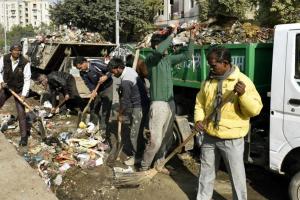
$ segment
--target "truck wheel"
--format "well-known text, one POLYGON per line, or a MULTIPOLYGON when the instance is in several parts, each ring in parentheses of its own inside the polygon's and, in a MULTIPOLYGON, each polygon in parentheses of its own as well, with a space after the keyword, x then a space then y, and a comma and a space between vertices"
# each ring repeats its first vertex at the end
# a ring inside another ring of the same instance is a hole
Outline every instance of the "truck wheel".
POLYGON ((300 200, 300 172, 299 172, 295 174, 292 178, 289 185, 289 196, 291 200, 300 200))

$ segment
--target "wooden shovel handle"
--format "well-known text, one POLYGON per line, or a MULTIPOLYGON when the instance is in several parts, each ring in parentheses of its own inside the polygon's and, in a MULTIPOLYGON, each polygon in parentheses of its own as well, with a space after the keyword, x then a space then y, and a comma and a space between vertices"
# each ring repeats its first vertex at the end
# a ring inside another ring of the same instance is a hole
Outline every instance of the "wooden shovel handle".
POLYGON ((65 98, 62 102, 61 101, 57 107, 56 105, 56 109, 62 107, 66 102, 65 98))
POLYGON ((33 111, 33 108, 28 104, 15 92, 9 88, 8 89, 14 97, 16 97, 19 101, 19 102, 29 109, 31 111, 33 111))
POLYGON ((132 68, 136 71, 137 65, 139 59, 140 49, 137 49, 135 53, 135 55, 132 68))
MULTIPOLYGON (((94 98, 90 97, 90 98, 82 113, 83 116, 87 111, 90 105, 94 98)), ((94 91, 98 91, 99 88, 101 84, 101 82, 99 82, 100 80, 100 78, 97 84, 96 87, 93 91, 96 90, 94 91)))
POLYGON ((117 138, 119 143, 121 143, 121 135, 122 127, 122 123, 119 119, 118 122, 118 130, 117 135, 118 133, 117 137, 119 138, 117 138))
MULTIPOLYGON (((192 130, 192 133, 180 144, 167 156, 165 160, 156 166, 156 167, 158 170, 158 171, 162 168, 163 168, 166 163, 185 146, 185 144, 191 140, 198 132, 196 130, 192 130)), ((230 102, 235 95, 235 92, 233 91, 231 91, 229 95, 221 102, 220 107, 223 107, 226 103, 230 102)), ((206 122, 209 120, 210 120, 211 116, 217 111, 215 109, 213 112, 206 117, 203 121, 206 122)))
POLYGON ((32 107, 28 104, 15 92, 9 88, 7 89, 10 91, 12 95, 18 99, 20 103, 24 105, 26 107, 37 116, 37 119, 40 123, 42 131, 37 131, 41 133, 41 136, 43 140, 46 138, 46 133, 47 131, 44 125, 42 118, 35 113, 32 107))

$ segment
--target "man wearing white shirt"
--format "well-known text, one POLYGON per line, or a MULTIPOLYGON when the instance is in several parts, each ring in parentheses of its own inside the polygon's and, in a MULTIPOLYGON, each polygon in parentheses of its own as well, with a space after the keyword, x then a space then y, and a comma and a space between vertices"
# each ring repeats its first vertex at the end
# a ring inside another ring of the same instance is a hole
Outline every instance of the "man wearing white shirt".
MULTIPOLYGON (((16 44, 10 47, 10 53, 3 56, 0 60, 0 108, 2 107, 8 98, 12 95, 7 88, 11 89, 20 95, 24 101, 28 94, 30 86, 30 82, 31 74, 30 64, 21 54, 22 47, 20 44, 16 44)), ((29 133, 29 128, 26 123, 26 118, 25 107, 20 103, 18 99, 15 98, 15 102, 18 114, 20 131, 21 135, 21 139, 19 145, 22 146, 27 146, 28 137, 30 133, 29 133)))

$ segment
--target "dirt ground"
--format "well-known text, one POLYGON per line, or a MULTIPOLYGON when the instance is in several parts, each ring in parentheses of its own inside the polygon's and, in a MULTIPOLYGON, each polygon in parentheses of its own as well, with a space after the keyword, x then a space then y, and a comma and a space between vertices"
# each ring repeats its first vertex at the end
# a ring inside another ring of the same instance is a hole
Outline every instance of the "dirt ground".
MULTIPOLYGON (((96 200, 100 199, 115 200, 119 199, 122 200, 151 200, 155 199, 168 200, 181 200, 196 199, 198 181, 199 163, 187 153, 175 157, 167 164, 167 168, 171 169, 171 175, 157 174, 151 181, 134 188, 116 188, 113 184, 113 175, 112 168, 104 164, 96 167, 83 169, 79 167, 72 167, 63 174, 63 181, 59 186, 52 184, 51 188, 58 198, 62 200, 96 200)), ((288 199, 287 192, 288 180, 281 176, 273 174, 261 168, 250 165, 246 167, 248 194, 250 200, 266 200, 264 199, 281 200, 288 199)), ((225 171, 220 170, 215 184, 215 189, 213 199, 218 200, 231 199, 231 190, 229 178, 225 171)), ((78 116, 72 116, 67 118, 55 118, 51 119, 60 127, 59 131, 73 130, 78 116)), ((1 113, 11 113, 16 115, 14 101, 12 97, 0 110, 1 113)), ((4 135, 14 143, 18 143, 19 137, 17 129, 5 131, 4 135)), ((29 143, 35 143, 41 140, 37 134, 32 134, 29 143)), ((36 104, 38 101, 31 98, 28 102, 36 104)), ((115 165, 121 166, 121 162, 115 165)))

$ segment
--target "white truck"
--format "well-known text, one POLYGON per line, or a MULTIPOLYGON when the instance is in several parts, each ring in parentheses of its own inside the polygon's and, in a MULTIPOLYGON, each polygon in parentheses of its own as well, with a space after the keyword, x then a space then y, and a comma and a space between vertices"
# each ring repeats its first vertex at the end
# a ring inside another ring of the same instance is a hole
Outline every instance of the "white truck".
MULTIPOLYGON (((275 34, 273 44, 262 44, 258 43, 248 44, 234 44, 222 45, 231 50, 233 64, 238 65, 240 69, 254 82, 263 100, 264 108, 259 116, 251 119, 251 129, 245 140, 245 162, 261 166, 271 171, 289 176, 291 179, 289 186, 289 195, 292 200, 300 200, 300 23, 294 24, 285 24, 275 26, 275 34)), ((193 112, 195 96, 199 90, 200 84, 206 77, 209 70, 205 56, 209 46, 196 46, 194 57, 197 57, 196 64, 192 64, 192 60, 174 67, 174 72, 173 76, 174 84, 174 91, 177 115, 175 122, 174 134, 177 141, 187 137, 188 133, 186 124, 187 120, 180 116, 192 116, 193 112)), ((190 143, 186 149, 191 149, 192 145, 190 143)))
POLYGON ((279 173, 283 173, 291 176, 291 181, 289 187, 289 195, 292 200, 300 199, 300 23, 295 24, 291 24, 277 25, 275 28, 275 33, 273 49, 272 74, 271 89, 270 98, 271 96, 270 110, 269 151, 269 155, 264 158, 269 158, 268 167, 272 170, 279 173))

